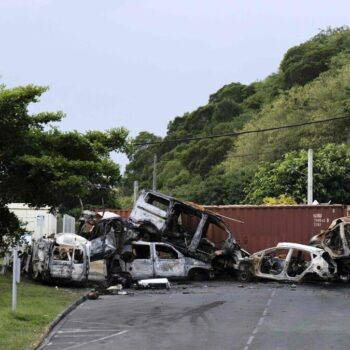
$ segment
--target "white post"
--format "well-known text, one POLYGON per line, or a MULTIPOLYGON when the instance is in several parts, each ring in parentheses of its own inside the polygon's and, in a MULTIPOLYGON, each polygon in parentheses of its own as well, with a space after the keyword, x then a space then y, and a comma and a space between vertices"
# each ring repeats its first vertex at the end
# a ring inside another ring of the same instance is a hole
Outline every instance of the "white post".
POLYGON ((17 268, 18 261, 17 252, 17 248, 16 246, 13 250, 13 272, 12 291, 12 311, 16 312, 17 298, 17 287, 18 271, 18 266, 17 268))
POLYGON ((157 156, 155 153, 154 157, 153 168, 153 183, 152 187, 153 191, 156 191, 157 183, 157 156))
POLYGON ((307 201, 308 205, 312 205, 313 201, 313 151, 314 150, 310 149, 308 151, 308 169, 307 196, 307 201))
POLYGON ((138 196, 138 181, 134 181, 134 204, 136 203, 138 196))

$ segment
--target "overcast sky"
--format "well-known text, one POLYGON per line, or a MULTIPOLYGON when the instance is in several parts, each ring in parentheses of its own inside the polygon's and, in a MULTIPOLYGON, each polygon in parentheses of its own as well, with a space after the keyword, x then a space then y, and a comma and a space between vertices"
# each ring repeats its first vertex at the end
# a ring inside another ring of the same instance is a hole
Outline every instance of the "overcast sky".
POLYGON ((234 81, 248 83, 259 80, 276 71, 283 56, 287 49, 306 40, 328 26, 335 27, 349 24, 350 5, 348 0, 292 0, 175 0, 0 0, 0 40, 1 45, 0 68, 1 81, 10 87, 27 84, 49 85, 50 89, 33 110, 62 110, 68 115, 60 125, 63 130, 107 129, 112 127, 125 126, 134 137, 139 131, 146 130, 161 136, 165 135, 168 122, 174 118, 207 103, 209 95, 224 85, 234 81))

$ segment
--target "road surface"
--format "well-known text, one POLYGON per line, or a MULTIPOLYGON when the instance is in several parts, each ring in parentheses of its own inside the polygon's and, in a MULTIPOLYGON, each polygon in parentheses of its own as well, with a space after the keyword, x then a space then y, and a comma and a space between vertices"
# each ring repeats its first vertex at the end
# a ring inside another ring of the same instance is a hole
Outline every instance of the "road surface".
POLYGON ((261 282, 242 285, 236 282, 217 281, 213 282, 195 283, 190 285, 180 284, 170 290, 134 291, 134 295, 114 295, 102 296, 97 300, 89 300, 83 303, 58 324, 46 340, 43 350, 69 350, 118 349, 143 350, 166 349, 230 350, 234 349, 245 350, 257 349, 261 350, 342 349, 349 349, 350 309, 350 284, 309 284, 297 285, 294 289, 291 285, 266 282, 261 282))

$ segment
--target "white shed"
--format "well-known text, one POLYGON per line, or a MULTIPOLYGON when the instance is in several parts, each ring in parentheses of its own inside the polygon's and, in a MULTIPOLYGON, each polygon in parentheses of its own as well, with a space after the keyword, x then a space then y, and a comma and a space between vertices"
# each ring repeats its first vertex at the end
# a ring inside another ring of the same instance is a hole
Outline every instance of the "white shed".
POLYGON ((21 203, 12 203, 8 205, 9 210, 15 214, 25 225, 24 226, 27 231, 32 233, 32 238, 37 239, 45 235, 48 235, 53 233, 57 233, 57 217, 49 212, 50 207, 39 208, 37 209, 28 206, 28 205, 21 203))

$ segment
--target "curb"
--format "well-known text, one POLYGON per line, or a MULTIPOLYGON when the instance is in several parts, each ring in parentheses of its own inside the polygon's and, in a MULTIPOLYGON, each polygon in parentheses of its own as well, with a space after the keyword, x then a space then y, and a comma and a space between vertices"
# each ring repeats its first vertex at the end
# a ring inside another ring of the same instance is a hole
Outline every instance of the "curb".
POLYGON ((42 338, 38 345, 33 349, 36 350, 40 350, 50 342, 51 337, 48 337, 48 335, 53 329, 65 316, 71 312, 87 299, 87 297, 86 296, 82 296, 65 309, 62 313, 58 314, 54 320, 51 323, 42 338))

